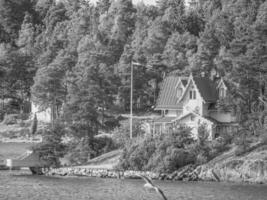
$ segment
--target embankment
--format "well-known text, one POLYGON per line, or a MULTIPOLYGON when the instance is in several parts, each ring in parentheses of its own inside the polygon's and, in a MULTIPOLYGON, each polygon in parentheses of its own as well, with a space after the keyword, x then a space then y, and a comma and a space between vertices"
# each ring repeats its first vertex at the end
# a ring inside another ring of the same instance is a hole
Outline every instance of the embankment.
POLYGON ((195 171, 199 179, 205 181, 225 181, 236 182, 263 183, 267 184, 267 144, 262 146, 256 147, 250 151, 241 156, 235 156, 235 149, 230 150, 232 151, 227 152, 222 155, 217 157, 208 163, 204 165, 198 167, 195 171))
POLYGON ((145 175, 153 179, 168 180, 197 181, 212 181, 235 182, 239 183, 243 182, 256 183, 267 183, 267 145, 261 145, 261 146, 253 148, 248 152, 241 156, 235 156, 235 148, 232 149, 215 158, 208 163, 197 167, 193 165, 186 166, 170 174, 149 172, 137 171, 120 171, 113 168, 114 167, 113 162, 118 160, 120 151, 110 153, 95 160, 86 166, 72 167, 68 167, 53 169, 46 173, 48 175, 71 176, 86 176, 108 178, 136 178, 140 175, 145 175))

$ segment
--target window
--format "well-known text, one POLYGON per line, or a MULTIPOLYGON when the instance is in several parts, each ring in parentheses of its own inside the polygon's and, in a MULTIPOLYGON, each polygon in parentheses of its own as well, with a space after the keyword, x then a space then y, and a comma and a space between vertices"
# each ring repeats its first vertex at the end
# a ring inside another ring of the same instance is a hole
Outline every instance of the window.
POLYGON ((182 96, 183 90, 182 88, 177 88, 177 96, 178 98, 182 96))
POLYGON ((196 91, 194 90, 190 90, 189 94, 189 98, 192 99, 196 99, 196 91))
POLYGON ((225 98, 226 96, 226 92, 225 88, 220 88, 219 91, 219 97, 221 98, 225 98))

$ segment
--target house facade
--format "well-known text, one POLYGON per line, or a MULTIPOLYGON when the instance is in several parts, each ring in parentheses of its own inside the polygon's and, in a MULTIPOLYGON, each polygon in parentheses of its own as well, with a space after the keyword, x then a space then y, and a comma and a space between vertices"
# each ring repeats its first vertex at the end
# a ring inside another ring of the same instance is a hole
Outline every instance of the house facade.
POLYGON ((222 78, 218 80, 212 80, 202 74, 201 76, 195 76, 191 75, 188 77, 183 77, 174 75, 166 77, 163 81, 155 110, 161 111, 161 117, 155 120, 152 126, 153 134, 160 133, 166 133, 171 131, 178 126, 184 126, 191 127, 193 137, 198 138, 198 127, 204 123, 209 133, 209 139, 213 139, 219 136, 223 132, 230 132, 237 127, 236 117, 232 112, 220 111, 216 107, 218 100, 225 98, 227 94, 228 90, 226 83, 222 78))

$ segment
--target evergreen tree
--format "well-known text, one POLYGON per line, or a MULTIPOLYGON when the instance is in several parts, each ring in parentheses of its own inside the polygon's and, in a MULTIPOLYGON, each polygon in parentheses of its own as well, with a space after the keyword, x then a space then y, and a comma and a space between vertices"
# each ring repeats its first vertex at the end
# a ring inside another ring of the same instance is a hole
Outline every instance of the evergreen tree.
POLYGON ((35 37, 35 31, 34 26, 32 22, 32 18, 29 13, 26 13, 24 19, 23 24, 22 22, 21 28, 19 32, 19 37, 17 41, 17 45, 23 53, 30 55, 33 53, 33 49, 35 37))

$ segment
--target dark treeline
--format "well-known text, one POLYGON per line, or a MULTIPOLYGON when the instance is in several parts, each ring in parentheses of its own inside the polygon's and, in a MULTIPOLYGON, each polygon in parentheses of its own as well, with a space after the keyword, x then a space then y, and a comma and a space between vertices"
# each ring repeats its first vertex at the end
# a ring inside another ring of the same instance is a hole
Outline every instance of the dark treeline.
POLYGON ((141 66, 134 66, 134 109, 143 111, 152 109, 158 94, 160 83, 164 75, 171 72, 181 75, 187 75, 191 72, 198 74, 202 72, 209 74, 215 71, 225 78, 231 90, 231 96, 219 105, 224 109, 232 109, 239 115, 240 122, 250 129, 263 126, 265 85, 267 68, 267 2, 263 0, 199 0, 199 5, 193 8, 186 8, 182 0, 159 0, 157 6, 150 6, 142 4, 135 5, 129 0, 100 0, 94 5, 82 0, 64 0, 55 2, 54 0, 0 0, 0 58, 1 92, 2 98, 12 98, 19 99, 22 104, 30 99, 45 108, 52 107, 56 117, 62 117, 73 126, 73 130, 91 137, 101 128, 106 129, 112 126, 114 113, 128 111, 130 98, 130 65, 132 60, 141 63, 141 66))

